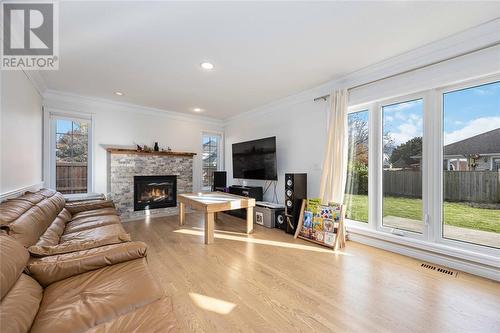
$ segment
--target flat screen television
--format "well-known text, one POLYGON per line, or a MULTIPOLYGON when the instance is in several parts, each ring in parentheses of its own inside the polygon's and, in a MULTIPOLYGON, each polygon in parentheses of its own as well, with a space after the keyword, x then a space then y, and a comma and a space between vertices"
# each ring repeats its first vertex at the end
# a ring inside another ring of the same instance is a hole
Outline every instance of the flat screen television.
POLYGON ((277 180, 276 153, 276 137, 270 137, 256 140, 232 144, 233 177, 233 178, 240 179, 273 180, 277 180))

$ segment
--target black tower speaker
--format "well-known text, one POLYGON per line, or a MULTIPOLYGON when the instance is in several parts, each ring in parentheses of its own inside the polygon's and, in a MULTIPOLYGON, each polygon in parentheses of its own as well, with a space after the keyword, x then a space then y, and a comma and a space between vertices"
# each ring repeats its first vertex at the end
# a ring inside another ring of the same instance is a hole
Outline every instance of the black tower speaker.
POLYGON ((285 176, 285 200, 286 232, 292 234, 294 234, 298 223, 298 219, 300 214, 301 203, 302 199, 307 199, 307 173, 286 173, 285 176))
POLYGON ((226 171, 214 171, 213 174, 213 182, 212 191, 219 191, 224 192, 227 186, 227 175, 226 171))

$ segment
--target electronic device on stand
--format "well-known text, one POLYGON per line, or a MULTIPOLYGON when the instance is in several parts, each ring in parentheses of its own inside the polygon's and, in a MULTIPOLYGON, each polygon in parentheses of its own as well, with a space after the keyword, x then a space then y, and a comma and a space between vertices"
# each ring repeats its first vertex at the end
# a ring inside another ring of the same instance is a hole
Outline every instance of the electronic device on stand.
MULTIPOLYGON (((246 197, 254 198, 257 201, 262 201, 263 197, 263 187, 259 186, 244 186, 234 185, 229 187, 229 193, 246 197)), ((246 209, 238 209, 237 210, 233 210, 226 212, 229 214, 241 218, 246 218, 246 209)))
POLYGON ((225 171, 214 171, 213 174, 213 180, 212 191, 215 191, 226 192, 227 184, 227 172, 225 171))

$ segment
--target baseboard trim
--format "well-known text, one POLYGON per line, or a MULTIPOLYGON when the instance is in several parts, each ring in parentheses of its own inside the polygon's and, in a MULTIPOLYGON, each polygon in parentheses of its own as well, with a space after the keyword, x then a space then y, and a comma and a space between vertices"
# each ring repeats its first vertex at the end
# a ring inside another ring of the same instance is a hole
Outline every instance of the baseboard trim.
POLYGON ((37 191, 43 187, 44 187, 44 183, 43 181, 41 182, 26 186, 16 189, 0 194, 0 202, 13 198, 20 196, 26 192, 29 191, 37 191))
POLYGON ((472 262, 458 258, 445 255, 439 253, 389 241, 377 237, 355 232, 356 231, 349 231, 349 240, 403 255, 421 260, 450 268, 497 281, 500 281, 500 271, 498 268, 487 265, 472 262))

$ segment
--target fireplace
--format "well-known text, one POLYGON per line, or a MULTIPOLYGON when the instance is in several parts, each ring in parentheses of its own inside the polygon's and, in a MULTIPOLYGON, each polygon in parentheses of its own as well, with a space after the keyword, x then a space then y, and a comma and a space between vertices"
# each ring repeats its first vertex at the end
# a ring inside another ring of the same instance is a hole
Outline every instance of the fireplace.
POLYGON ((176 200, 177 194, 177 176, 173 175, 168 175, 164 176, 134 176, 134 211, 170 207, 174 207, 178 204, 176 200))

